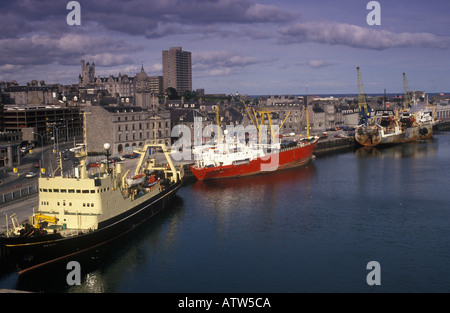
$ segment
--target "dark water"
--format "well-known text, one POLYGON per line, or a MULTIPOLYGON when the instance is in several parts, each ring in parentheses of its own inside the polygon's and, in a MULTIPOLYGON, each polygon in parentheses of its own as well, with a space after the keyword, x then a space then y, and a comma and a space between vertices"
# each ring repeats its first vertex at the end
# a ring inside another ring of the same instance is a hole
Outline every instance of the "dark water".
POLYGON ((188 184, 180 190, 173 207, 156 218, 125 244, 121 243, 84 261, 80 261, 82 272, 82 285, 68 286, 65 279, 69 271, 62 267, 19 278, 15 274, 0 278, 0 288, 53 292, 243 292, 450 292, 450 191, 449 187, 450 159, 450 133, 437 133, 431 140, 382 149, 360 149, 318 158, 306 167, 263 176, 188 184), (369 272, 366 268, 369 261, 378 261, 381 267, 381 285, 369 286, 365 280, 369 272))

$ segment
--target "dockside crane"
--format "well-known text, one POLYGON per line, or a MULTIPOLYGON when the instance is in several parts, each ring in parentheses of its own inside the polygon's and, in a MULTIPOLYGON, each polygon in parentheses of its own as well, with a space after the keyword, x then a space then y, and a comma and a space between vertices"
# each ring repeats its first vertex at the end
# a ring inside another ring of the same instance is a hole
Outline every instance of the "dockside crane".
POLYGON ((403 71, 404 93, 405 91, 405 93, 403 105, 404 110, 406 110, 410 108, 411 106, 411 93, 410 93, 406 77, 406 75, 403 71))
POLYGON ((358 104, 362 118, 364 121, 366 127, 367 127, 367 123, 370 116, 369 108, 366 102, 366 98, 364 93, 362 80, 361 78, 360 69, 361 68, 357 67, 357 71, 358 89, 358 104))

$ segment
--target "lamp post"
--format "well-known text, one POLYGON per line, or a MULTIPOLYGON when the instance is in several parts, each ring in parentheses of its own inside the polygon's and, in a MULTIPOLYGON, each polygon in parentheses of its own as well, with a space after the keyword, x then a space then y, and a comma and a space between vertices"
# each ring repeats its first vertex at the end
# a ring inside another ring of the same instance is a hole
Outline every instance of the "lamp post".
POLYGON ((111 147, 109 143, 105 143, 104 146, 103 146, 106 151, 106 158, 107 170, 108 175, 109 173, 109 159, 110 153, 109 151, 111 147))
POLYGON ((41 140, 41 147, 42 149, 40 159, 40 166, 41 170, 40 170, 42 173, 43 158, 44 148, 43 139, 43 135, 40 134, 35 132, 31 132, 35 135, 36 135, 40 136, 41 140))
POLYGON ((56 133, 56 147, 57 157, 59 154, 59 138, 58 131, 60 128, 64 128, 66 127, 64 124, 63 126, 55 127, 56 133))

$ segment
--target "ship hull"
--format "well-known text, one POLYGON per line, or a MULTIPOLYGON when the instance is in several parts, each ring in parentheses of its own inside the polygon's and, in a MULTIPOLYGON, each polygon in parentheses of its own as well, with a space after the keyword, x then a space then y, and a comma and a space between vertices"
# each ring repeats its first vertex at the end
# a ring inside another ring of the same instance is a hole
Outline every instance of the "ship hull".
POLYGON ((169 205, 170 200, 175 196, 177 191, 182 186, 182 179, 180 181, 168 187, 157 195, 118 216, 105 221, 99 224, 99 228, 95 231, 89 232, 71 237, 63 237, 58 234, 53 234, 27 238, 18 237, 8 238, 0 238, 0 248, 2 268, 11 270, 12 269, 17 270, 20 274, 24 274, 36 269, 58 262, 72 258, 111 242, 119 238, 133 230, 150 219, 169 205))
POLYGON ((401 144, 414 141, 431 138, 433 134, 432 124, 428 125, 415 126, 404 129, 405 130, 395 134, 385 134, 380 127, 375 128, 365 129, 364 126, 360 126, 355 133, 355 139, 360 145, 365 146, 372 147, 382 145, 390 145, 401 144))
POLYGON ((198 180, 203 180, 229 178, 264 174, 295 167, 301 166, 309 162, 312 156, 318 140, 317 139, 307 145, 294 147, 282 150, 278 153, 269 154, 265 157, 259 158, 238 164, 210 167, 204 167, 200 168, 195 166, 191 166, 191 171, 198 180))

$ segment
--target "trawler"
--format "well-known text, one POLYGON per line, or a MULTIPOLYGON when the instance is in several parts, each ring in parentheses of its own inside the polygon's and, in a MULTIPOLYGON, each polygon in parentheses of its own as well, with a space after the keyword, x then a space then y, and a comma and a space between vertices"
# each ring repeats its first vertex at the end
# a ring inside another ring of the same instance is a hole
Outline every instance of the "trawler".
POLYGON ((409 111, 378 110, 373 117, 371 122, 368 126, 363 124, 358 127, 355 133, 355 138, 358 143, 364 146, 372 146, 398 144, 415 141, 422 139, 432 138, 434 121, 432 111, 427 109, 423 109, 415 112, 408 110, 409 111))
POLYGON ((176 168, 165 144, 146 143, 141 150, 135 151, 139 156, 133 177, 139 177, 136 181, 130 182, 129 177, 130 170, 126 171, 122 163, 117 163, 113 166, 105 165, 94 173, 88 171, 86 162, 87 156, 86 145, 81 145, 71 150, 79 160, 79 165, 70 176, 39 177, 39 207, 33 209, 33 213, 24 225, 18 225, 16 218, 12 217, 12 226, 8 226, 6 232, 0 235, 0 261, 3 269, 10 267, 22 274, 55 262, 68 259, 110 242, 128 233, 168 206, 185 179, 183 167, 176 168), (168 163, 157 164, 156 160, 149 157, 152 148, 162 151, 168 163))
POLYGON ((408 86, 405 73, 403 73, 404 86, 405 90, 405 98, 402 110, 377 110, 372 118, 371 111, 366 101, 359 67, 357 67, 358 87, 358 105, 360 109, 362 118, 360 124, 357 128, 355 134, 355 139, 360 145, 371 147, 383 145, 401 144, 418 140, 431 138, 433 133, 434 119, 434 110, 426 106, 420 107, 415 105, 412 109, 411 96, 408 86))

